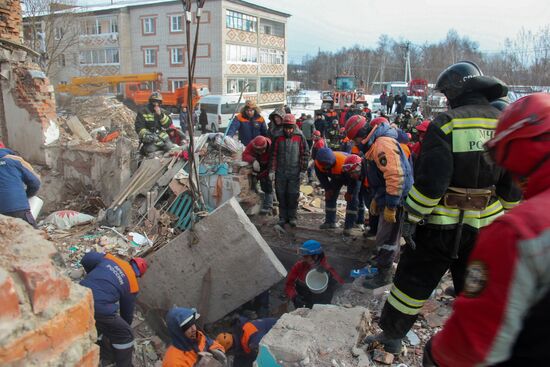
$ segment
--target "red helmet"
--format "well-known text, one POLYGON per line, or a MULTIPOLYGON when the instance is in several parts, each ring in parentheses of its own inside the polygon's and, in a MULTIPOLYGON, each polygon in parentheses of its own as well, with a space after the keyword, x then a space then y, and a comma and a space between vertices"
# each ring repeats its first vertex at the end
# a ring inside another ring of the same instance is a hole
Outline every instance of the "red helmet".
POLYGON ((385 122, 385 123, 389 123, 389 121, 387 118, 380 116, 375 118, 370 122, 370 126, 373 127, 377 126, 385 122))
POLYGON ((131 264, 132 262, 135 263, 140 273, 140 276, 143 276, 146 272, 148 268, 147 261, 143 258, 139 257, 135 257, 130 260, 131 264))
POLYGON ((339 131, 340 135, 341 134, 345 133, 346 130, 345 127, 341 127, 339 131))
POLYGON ((342 167, 342 171, 348 173, 356 173, 360 171, 361 169, 361 164, 362 160, 359 156, 354 154, 350 154, 345 160, 343 165, 342 167))
POLYGON ((313 132, 313 137, 321 137, 321 135, 320 131, 317 130, 313 132))
POLYGON ((360 130, 366 125, 366 118, 360 115, 355 115, 353 116, 352 116, 347 120, 345 124, 345 128, 346 134, 349 139, 354 139, 359 131, 360 130))
POLYGON ((292 114, 285 114, 283 118, 283 125, 296 125, 296 120, 294 115, 292 114))
POLYGON ((550 154, 550 94, 544 93, 536 93, 524 97, 511 104, 502 112, 493 138, 486 143, 486 147, 495 162, 515 175, 526 177, 531 175, 550 154))
POLYGON ((262 150, 267 148, 268 144, 268 138, 267 138, 263 136, 257 136, 251 141, 252 145, 252 147, 256 150, 262 150))
POLYGON ((420 132, 426 132, 430 124, 430 120, 425 120, 420 123, 420 124, 416 126, 416 130, 420 132))

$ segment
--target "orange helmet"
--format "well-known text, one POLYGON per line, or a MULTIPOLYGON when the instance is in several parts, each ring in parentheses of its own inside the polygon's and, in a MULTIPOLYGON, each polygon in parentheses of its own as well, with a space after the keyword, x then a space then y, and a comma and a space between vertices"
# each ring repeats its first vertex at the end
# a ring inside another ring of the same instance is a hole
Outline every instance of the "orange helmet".
POLYGON ((536 93, 524 97, 509 105, 501 114, 493 138, 486 143, 486 148, 494 162, 505 168, 510 172, 519 176, 528 177, 550 156, 550 94, 544 93, 536 93))
POLYGON ((361 168, 362 159, 357 155, 353 154, 350 154, 345 160, 343 165, 342 167, 342 171, 346 173, 356 173, 360 172, 361 168))
POLYGON ((346 134, 349 139, 354 139, 357 135, 358 132, 365 126, 367 121, 365 117, 360 115, 355 115, 348 118, 348 119, 345 124, 345 128, 346 134))
POLYGON ((233 340, 233 335, 230 333, 223 332, 223 333, 218 334, 215 340, 218 344, 219 343, 224 349, 226 353, 232 346, 234 341, 233 340))
POLYGON ((148 268, 148 266, 147 262, 144 258, 140 257, 135 257, 130 260, 130 263, 134 263, 137 267, 140 273, 140 277, 144 275, 146 272, 148 268))

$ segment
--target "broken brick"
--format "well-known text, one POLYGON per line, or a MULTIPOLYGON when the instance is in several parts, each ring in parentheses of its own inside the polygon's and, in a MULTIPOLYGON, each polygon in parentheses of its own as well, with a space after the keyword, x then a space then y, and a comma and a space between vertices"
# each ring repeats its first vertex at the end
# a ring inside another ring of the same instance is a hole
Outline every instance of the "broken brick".
POLYGON ((374 350, 373 359, 374 361, 379 362, 383 364, 390 365, 393 363, 394 358, 395 358, 393 354, 385 352, 386 351, 376 349, 374 350))
POLYGON ((21 277, 24 283, 31 302, 34 314, 38 314, 42 312, 49 306, 69 298, 69 284, 67 278, 61 278, 49 260, 39 263, 24 263, 16 265, 16 270, 21 277))

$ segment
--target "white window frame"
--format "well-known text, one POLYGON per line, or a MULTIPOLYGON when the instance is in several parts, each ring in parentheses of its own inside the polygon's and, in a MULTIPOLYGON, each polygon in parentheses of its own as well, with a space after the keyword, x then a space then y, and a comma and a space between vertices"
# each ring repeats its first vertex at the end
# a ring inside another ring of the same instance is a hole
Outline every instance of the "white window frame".
POLYGON ((171 15, 170 18, 170 32, 174 33, 178 32, 182 32, 183 30, 182 23, 183 25, 183 16, 181 15, 171 15), (179 22, 178 20, 179 18, 179 22))
POLYGON ((157 64, 158 54, 157 56, 158 50, 155 48, 145 48, 144 51, 144 64, 147 65, 157 65, 157 64))
POLYGON ((80 52, 80 65, 120 65, 119 48, 107 48, 105 49, 99 49, 85 50, 80 52))
POLYGON ((255 87, 251 88, 249 87, 244 93, 256 93, 258 90, 258 78, 248 78, 228 77, 226 83, 227 89, 226 94, 240 94, 245 85, 248 84, 255 87), (230 83, 232 87, 236 87, 232 90, 230 86, 230 83))
POLYGON ((156 32, 156 18, 154 17, 144 17, 146 18, 142 18, 143 26, 143 33, 144 35, 148 35, 155 34, 156 32))
POLYGON ((169 82, 171 83, 171 89, 173 93, 177 88, 181 88, 185 86, 186 83, 186 79, 173 79, 169 82))
POLYGON ((238 45, 226 44, 226 62, 230 63, 245 64, 258 64, 258 48, 254 47, 238 45))
POLYGON ((183 65, 184 61, 184 51, 183 47, 173 47, 175 48, 170 48, 170 56, 171 64, 174 65, 183 65), (178 57, 179 55, 180 59, 178 61, 178 57))

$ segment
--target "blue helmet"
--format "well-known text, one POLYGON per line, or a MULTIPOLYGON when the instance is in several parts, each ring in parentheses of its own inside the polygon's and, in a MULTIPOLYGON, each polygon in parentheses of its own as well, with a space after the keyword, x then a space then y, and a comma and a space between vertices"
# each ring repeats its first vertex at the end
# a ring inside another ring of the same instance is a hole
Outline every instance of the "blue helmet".
POLYGON ((313 255, 322 254, 323 252, 321 245, 318 241, 314 240, 306 240, 299 249, 299 253, 303 256, 308 255, 313 255))
POLYGON ((333 165, 336 161, 336 157, 333 151, 329 148, 320 148, 316 155, 315 159, 319 162, 328 164, 333 165))

